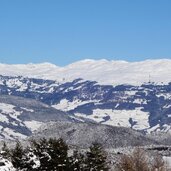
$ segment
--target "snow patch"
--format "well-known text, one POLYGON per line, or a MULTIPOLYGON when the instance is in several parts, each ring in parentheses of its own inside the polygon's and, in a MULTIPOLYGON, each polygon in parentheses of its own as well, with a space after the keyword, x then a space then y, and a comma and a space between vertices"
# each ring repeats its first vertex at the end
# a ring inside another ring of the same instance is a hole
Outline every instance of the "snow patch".
POLYGON ((37 128, 41 128, 39 127, 44 123, 36 121, 35 121, 31 120, 33 121, 25 121, 24 123, 31 131, 35 131, 39 129, 37 128))
POLYGON ((91 115, 87 115, 79 113, 75 113, 75 116, 93 120, 99 123, 101 122, 101 123, 109 125, 116 126, 131 127, 130 120, 131 117, 133 119, 131 120, 135 123, 134 124, 132 127, 132 128, 137 130, 148 129, 150 126, 148 121, 149 113, 141 111, 141 108, 137 108, 136 110, 121 110, 103 109, 97 109, 93 110, 93 114, 91 115), (106 122, 104 118, 106 117, 108 116, 111 118, 108 120, 106 122))

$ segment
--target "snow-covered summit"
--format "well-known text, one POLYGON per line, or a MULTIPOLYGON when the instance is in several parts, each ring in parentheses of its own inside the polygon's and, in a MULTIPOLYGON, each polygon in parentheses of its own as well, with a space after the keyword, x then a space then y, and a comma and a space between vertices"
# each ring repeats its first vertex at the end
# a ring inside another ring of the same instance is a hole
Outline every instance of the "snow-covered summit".
POLYGON ((48 63, 32 64, 20 64, 14 65, 4 64, 0 64, 0 74, 8 76, 21 76, 38 78, 56 80, 59 82, 70 81, 78 78, 82 78, 86 80, 91 80, 99 82, 101 84, 115 85, 124 84, 129 84, 136 85, 141 84, 145 82, 152 82, 159 83, 163 82, 166 83, 171 82, 171 59, 148 60, 137 62, 131 62, 115 60, 109 61, 105 59, 99 60, 86 59, 84 60, 76 62, 63 67, 60 67, 53 64, 48 63))

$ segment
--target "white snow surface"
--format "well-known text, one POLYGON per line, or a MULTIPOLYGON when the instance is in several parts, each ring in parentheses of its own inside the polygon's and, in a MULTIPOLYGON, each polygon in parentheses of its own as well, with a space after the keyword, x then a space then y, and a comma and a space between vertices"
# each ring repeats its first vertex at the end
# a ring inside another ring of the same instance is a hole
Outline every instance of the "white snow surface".
POLYGON ((13 166, 11 162, 6 159, 5 159, 1 157, 0 158, 0 163, 4 165, 0 166, 0 171, 16 171, 16 170, 13 166))
POLYGON ((17 111, 13 108, 17 107, 10 104, 2 103, 0 103, 0 121, 3 122, 7 122, 8 124, 9 121, 7 116, 9 116, 14 119, 17 120, 19 120, 18 117, 21 113, 22 112, 17 111))
MULTIPOLYGON (((1 122, 8 125, 15 126, 26 126, 32 131, 36 131, 34 130, 38 129, 41 124, 41 122, 33 121, 25 121, 25 123, 21 122, 23 121, 19 119, 19 117, 23 112, 24 111, 34 112, 34 110, 21 107, 20 109, 22 109, 21 111, 17 111, 15 106, 11 104, 4 103, 0 103, 0 122, 1 122), (12 120, 14 121, 11 121, 12 120)), ((14 130, 13 128, 0 126, 0 134, 1 132, 0 140, 5 138, 8 139, 19 138, 26 138, 27 136, 14 130)))
POLYGON ((61 83, 64 82, 71 81, 78 78, 82 78, 86 80, 91 80, 96 81, 101 84, 111 84, 109 85, 127 84, 138 85, 149 81, 157 83, 167 83, 171 81, 171 59, 146 60, 139 62, 113 61, 109 61, 104 59, 100 60, 84 59, 86 60, 79 61, 63 67, 60 67, 53 64, 48 63, 34 64, 15 64, 17 65, 0 64, 0 74, 10 76, 21 76, 38 78, 55 80, 61 83))
POLYGON ((59 110, 61 110, 66 112, 70 110, 72 110, 79 106, 89 103, 93 102, 97 102, 95 100, 93 101, 94 100, 90 101, 92 100, 82 101, 77 99, 72 102, 71 102, 66 99, 62 99, 58 104, 54 105, 51 106, 59 110))
POLYGON ((97 122, 102 123, 113 126, 118 126, 131 127, 129 120, 131 117, 133 121, 136 122, 134 126, 133 125, 133 129, 140 130, 144 129, 145 130, 150 128, 148 121, 149 114, 140 110, 140 108, 135 109, 137 110, 120 110, 104 109, 106 110, 97 109, 93 110, 93 114, 92 115, 88 115, 77 113, 75 113, 75 116, 79 117, 93 120, 97 122), (109 120, 105 122, 103 118, 107 116, 110 116, 110 118, 109 120))
POLYGON ((43 123, 41 122, 36 121, 32 120, 33 121, 26 121, 24 122, 25 124, 32 132, 37 130, 43 123))
POLYGON ((171 169, 171 156, 163 156, 163 160, 165 161, 167 168, 167 169, 171 169))
MULTIPOLYGON (((87 115, 82 113, 76 113, 74 114, 76 118, 81 119, 90 119, 96 122, 105 124, 113 126, 118 126, 131 127, 130 121, 128 120, 133 119, 131 120, 135 123, 132 127, 133 129, 140 130, 150 130, 149 119, 149 113, 147 112, 143 112, 140 107, 133 110, 121 110, 103 109, 94 109, 92 114, 91 115, 87 115), (105 117, 110 117, 110 119, 106 121, 105 122, 105 117)), ((70 102, 66 99, 62 99, 58 104, 51 106, 53 107, 60 110, 64 111, 68 112, 67 111, 75 109, 77 107, 87 103, 93 102, 97 104, 98 103, 100 102, 96 101, 83 101, 75 100, 72 102, 70 102)), ((138 99, 137 102, 139 103, 138 99)), ((150 132, 152 131, 147 131, 150 132)))

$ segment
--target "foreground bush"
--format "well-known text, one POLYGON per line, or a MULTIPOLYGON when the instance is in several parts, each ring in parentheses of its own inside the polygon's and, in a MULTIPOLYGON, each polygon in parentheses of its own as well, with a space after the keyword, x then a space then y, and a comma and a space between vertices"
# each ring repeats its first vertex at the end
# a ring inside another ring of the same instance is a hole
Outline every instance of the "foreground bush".
POLYGON ((158 155, 149 157, 145 152, 143 149, 137 148, 130 154, 124 155, 122 156, 118 165, 118 167, 117 165, 119 171, 166 171, 166 167, 164 162, 161 156, 158 155))

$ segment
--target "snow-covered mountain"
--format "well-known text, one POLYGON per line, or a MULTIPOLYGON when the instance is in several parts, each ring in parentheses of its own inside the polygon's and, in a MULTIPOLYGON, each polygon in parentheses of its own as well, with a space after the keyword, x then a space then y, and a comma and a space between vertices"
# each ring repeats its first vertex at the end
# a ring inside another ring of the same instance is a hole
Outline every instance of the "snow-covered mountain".
POLYGON ((115 86, 109 85, 101 85, 94 81, 86 81, 81 79, 77 79, 71 82, 67 82, 62 84, 52 80, 37 79, 21 77, 0 76, 0 94, 4 95, 8 95, 19 96, 26 98, 31 98, 44 103, 57 109, 68 113, 71 118, 75 118, 81 121, 91 121, 104 124, 115 126, 119 126, 130 127, 137 130, 145 132, 153 132, 160 131, 167 132, 171 130, 171 84, 155 84, 151 82, 137 86, 131 85, 119 85, 115 86))
POLYGON ((0 139, 10 139, 12 140, 16 138, 25 138, 28 136, 32 135, 33 132, 39 128, 42 124, 51 122, 60 121, 71 121, 67 114, 61 111, 55 109, 47 105, 35 100, 21 97, 17 97, 9 95, 1 95, 0 98, 0 139))
POLYGON ((32 99, 9 95, 0 95, 0 140, 7 140, 24 139, 30 136, 35 139, 44 137, 48 138, 52 137, 61 138, 61 137, 70 145, 74 147, 84 148, 88 148, 93 142, 100 142, 104 144, 104 147, 111 148, 121 147, 126 146, 144 145, 157 144, 161 142, 156 141, 140 133, 129 128, 120 127, 116 127, 105 125, 89 122, 79 122, 79 120, 74 120, 71 118, 75 117, 71 114, 69 115, 64 112, 58 110, 53 108, 48 105, 38 101, 32 99), (122 142, 120 141, 122 138, 122 142))
POLYGON ((170 82, 171 78, 171 60, 169 59, 153 60, 149 60, 138 62, 114 61, 109 61, 104 59, 102 60, 95 60, 87 59, 85 60, 79 61, 64 67, 60 67, 49 63, 35 64, 24 64, 14 65, 0 64, 0 74, 8 76, 22 76, 36 78, 55 80, 61 83, 65 82, 72 81, 78 78, 82 78, 86 80, 96 81, 100 84, 107 85, 116 85, 123 84, 140 85, 144 83, 149 81, 159 83, 163 82, 166 83, 170 82))
MULTIPOLYGON (((53 113, 59 113, 59 110, 64 111, 63 113, 66 117, 65 111, 69 115, 70 119, 75 119, 84 122, 88 121, 115 126, 120 126, 129 127, 147 133, 160 131, 165 132, 170 132, 171 128, 171 74, 171 60, 167 59, 162 60, 150 60, 139 62, 111 61, 103 60, 96 61, 94 60, 85 60, 74 63, 64 67, 59 67, 50 63, 19 65, 14 65, 0 64, 0 95, 8 95, 9 97, 18 96, 29 100, 34 99, 39 110, 41 105, 48 105, 49 110, 53 113), (38 101, 43 103, 38 105, 38 101)), ((1 117, 0 122, 1 128, 1 137, 9 137, 13 134, 17 135, 19 134, 26 135, 31 135, 33 128, 26 124, 27 116, 22 120, 23 113, 29 113, 28 116, 33 116, 31 114, 32 107, 26 107, 29 111, 26 112, 25 107, 21 106, 17 107, 21 102, 17 100, 8 104, 4 103, 5 97, 0 104, 0 111, 1 117), (20 126, 6 132, 6 129, 14 126, 13 123, 20 126), (11 131, 12 133, 7 134, 11 131)), ((39 125, 38 117, 44 117, 43 123, 49 116, 46 110, 40 110, 38 115, 34 110, 34 115, 33 120, 29 119, 30 125, 39 125)), ((61 120, 55 117, 57 115, 52 115, 51 119, 61 120)))

